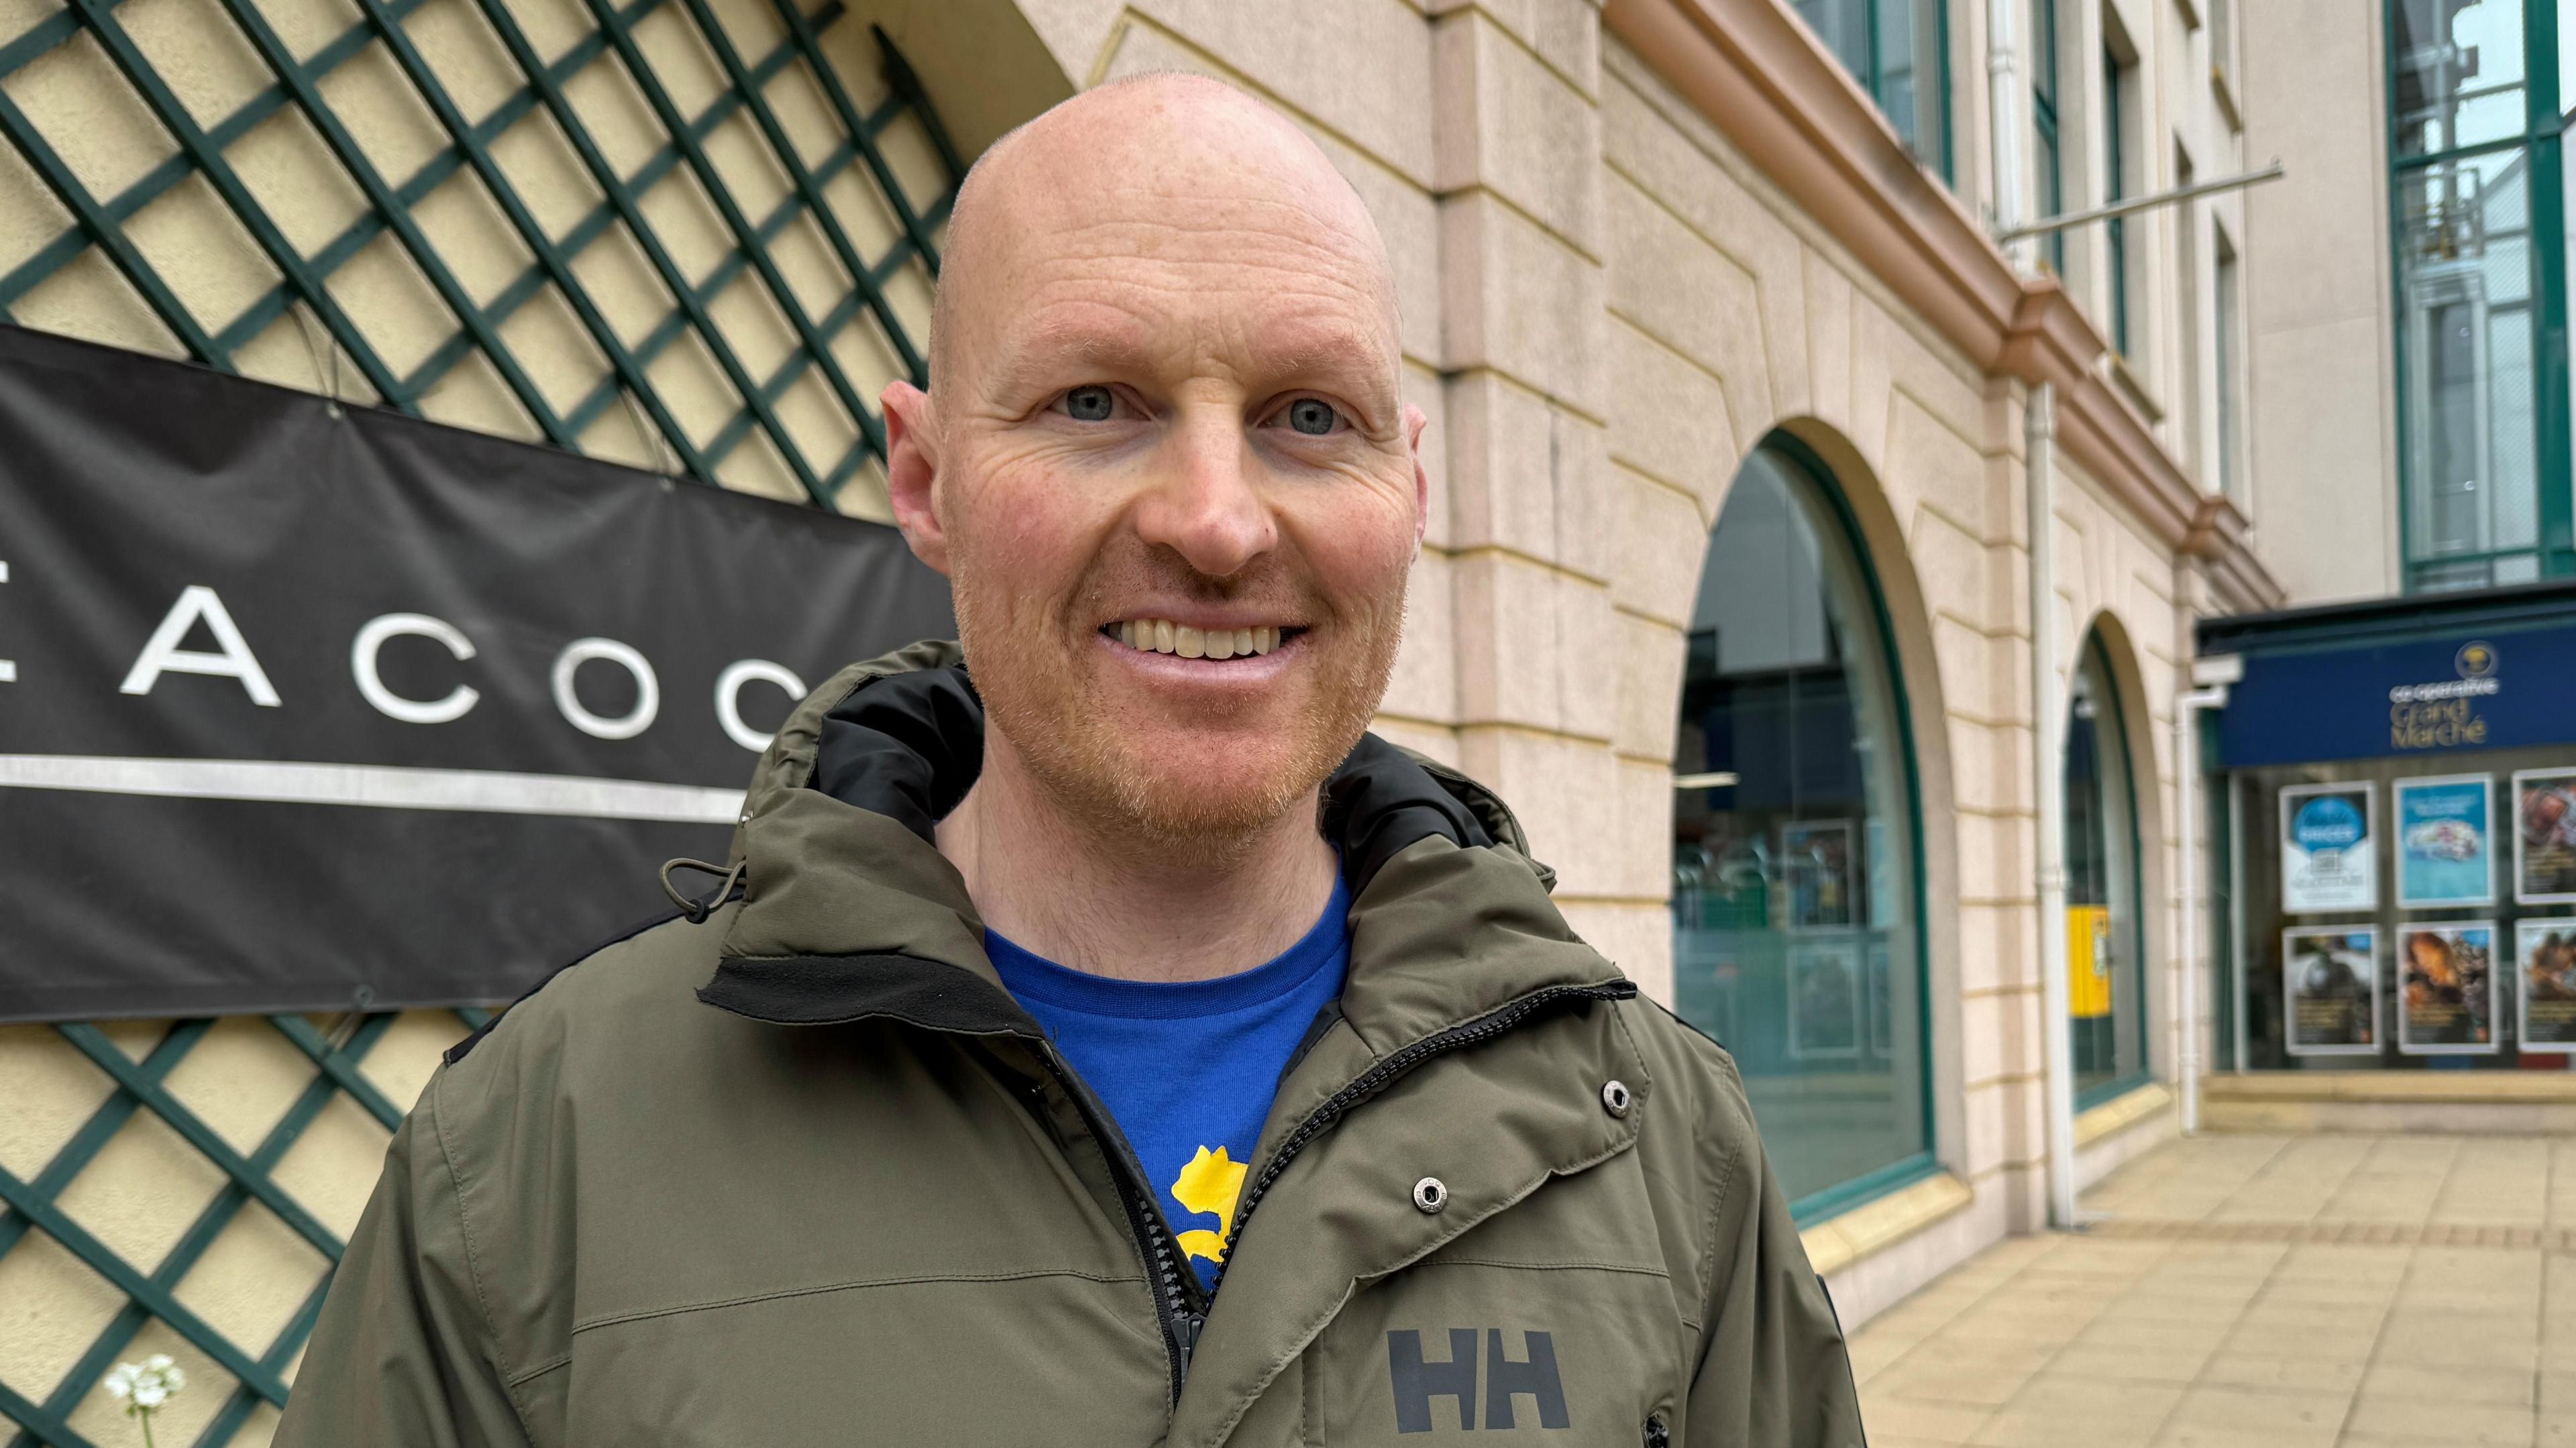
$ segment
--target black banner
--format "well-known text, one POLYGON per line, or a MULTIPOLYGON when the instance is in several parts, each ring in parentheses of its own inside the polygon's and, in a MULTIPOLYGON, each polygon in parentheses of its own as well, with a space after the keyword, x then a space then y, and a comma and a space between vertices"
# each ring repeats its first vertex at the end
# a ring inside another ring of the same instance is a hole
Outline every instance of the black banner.
POLYGON ((0 909, 0 1020, 454 1005, 510 999, 563 959, 668 909, 655 873, 673 855, 721 860, 756 753, 802 691, 845 663, 953 629, 944 581, 917 563, 893 529, 687 483, 129 353, 0 326, 0 909))

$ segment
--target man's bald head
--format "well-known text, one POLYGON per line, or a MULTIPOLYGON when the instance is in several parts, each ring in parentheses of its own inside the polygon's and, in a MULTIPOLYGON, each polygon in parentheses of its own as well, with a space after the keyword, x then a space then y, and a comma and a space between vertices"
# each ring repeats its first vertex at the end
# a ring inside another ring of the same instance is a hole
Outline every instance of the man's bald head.
POLYGON ((1379 291, 1392 347, 1395 337, 1395 295, 1383 239, 1356 192, 1305 132, 1266 104, 1223 82, 1187 73, 1154 73, 1119 79, 1074 96, 1009 132, 984 151, 960 186, 946 227, 939 284, 934 297, 928 364, 934 404, 943 373, 961 342, 961 320, 1014 263, 1012 238, 1066 219, 1069 211, 1111 189, 1183 195, 1199 199, 1235 191, 1307 212, 1317 244, 1343 252, 1353 275, 1379 291))
POLYGON ((902 380, 885 390, 889 502, 915 554, 950 577, 961 639, 988 714, 985 781, 1019 779, 1126 857, 1200 868, 1267 831, 1311 829, 1316 787, 1357 741, 1383 694, 1400 639, 1406 580, 1428 514, 1419 411, 1405 404, 1392 283, 1382 240, 1355 193, 1302 131, 1254 99, 1207 79, 1158 75, 1092 91, 1059 106, 988 151, 960 191, 936 305, 929 394, 902 380))

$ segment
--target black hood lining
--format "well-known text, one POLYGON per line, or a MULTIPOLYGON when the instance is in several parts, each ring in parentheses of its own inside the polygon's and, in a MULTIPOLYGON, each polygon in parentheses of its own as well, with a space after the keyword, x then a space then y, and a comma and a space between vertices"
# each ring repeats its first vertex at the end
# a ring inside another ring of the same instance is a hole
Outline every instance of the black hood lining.
POLYGON ((891 1019, 924 1029, 960 1035, 1044 1038, 1040 1026, 1007 992, 972 974, 941 962, 899 954, 723 959, 714 978, 696 992, 701 1002, 754 1019, 785 1025, 833 1025, 873 1019, 891 1019))
MULTIPOLYGON (((852 806, 893 818, 935 847, 935 824, 961 802, 981 772, 985 711, 963 665, 886 675, 864 682, 824 716, 811 787, 852 806)), ((1323 786, 1321 831, 1340 851, 1351 892, 1357 896, 1388 861, 1422 839, 1438 835, 1461 847, 1490 847, 1496 842, 1466 802, 1402 750, 1373 734, 1365 734, 1323 786)))

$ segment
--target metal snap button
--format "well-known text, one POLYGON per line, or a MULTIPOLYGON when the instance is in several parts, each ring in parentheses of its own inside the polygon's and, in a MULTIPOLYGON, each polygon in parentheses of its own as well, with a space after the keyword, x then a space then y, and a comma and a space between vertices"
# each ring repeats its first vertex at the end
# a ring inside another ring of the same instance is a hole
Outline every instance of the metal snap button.
POLYGON ((1436 1214, 1445 1208, 1449 1198, 1448 1188, 1439 1178, 1426 1176, 1418 1181, 1413 1188, 1412 1199, 1417 1208, 1425 1214, 1436 1214))
POLYGON ((1601 1101, 1608 1113, 1615 1118, 1626 1118, 1633 1104, 1633 1095, 1624 1082, 1614 1079, 1607 1082, 1601 1089, 1601 1101))

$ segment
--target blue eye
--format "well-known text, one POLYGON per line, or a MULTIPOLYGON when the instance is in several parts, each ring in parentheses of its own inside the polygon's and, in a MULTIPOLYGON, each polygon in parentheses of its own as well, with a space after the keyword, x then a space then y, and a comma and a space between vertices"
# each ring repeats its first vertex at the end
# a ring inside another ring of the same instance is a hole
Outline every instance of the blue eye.
POLYGON ((1330 405, 1317 399, 1307 398, 1292 402, 1286 412, 1287 422, 1291 429, 1301 434, 1321 437, 1330 433, 1338 420, 1338 415, 1330 405))
POLYGON ((1115 406, 1115 394, 1105 386, 1091 385, 1073 389, 1064 396, 1064 407, 1067 414, 1075 420, 1090 422, 1106 421, 1111 417, 1115 406))

